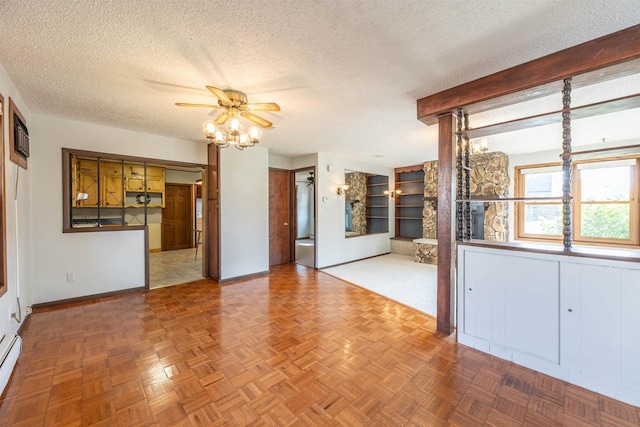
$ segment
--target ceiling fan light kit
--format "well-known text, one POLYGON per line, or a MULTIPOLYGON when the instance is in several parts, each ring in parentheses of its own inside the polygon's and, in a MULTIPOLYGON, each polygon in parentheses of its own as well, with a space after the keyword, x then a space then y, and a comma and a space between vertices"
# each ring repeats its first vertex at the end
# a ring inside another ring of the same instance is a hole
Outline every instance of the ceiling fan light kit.
POLYGON ((244 126, 237 117, 239 116, 251 121, 265 128, 270 128, 272 123, 250 111, 280 111, 279 105, 275 103, 248 103, 246 93, 229 89, 224 90, 211 86, 206 86, 218 99, 218 105, 204 104, 176 103, 177 106, 222 109, 226 110, 215 119, 204 122, 202 126, 203 135, 222 149, 232 144, 240 150, 248 147, 252 147, 259 143, 262 136, 262 130, 256 126, 251 126, 247 133, 243 132, 244 126), (225 123, 225 131, 216 127, 225 123))

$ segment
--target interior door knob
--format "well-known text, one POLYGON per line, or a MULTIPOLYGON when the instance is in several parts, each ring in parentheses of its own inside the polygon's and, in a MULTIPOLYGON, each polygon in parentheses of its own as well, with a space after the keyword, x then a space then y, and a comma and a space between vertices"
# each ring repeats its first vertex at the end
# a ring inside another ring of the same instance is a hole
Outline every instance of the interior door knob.
POLYGON ((284 226, 288 226, 289 225, 286 221, 284 224, 284 226))

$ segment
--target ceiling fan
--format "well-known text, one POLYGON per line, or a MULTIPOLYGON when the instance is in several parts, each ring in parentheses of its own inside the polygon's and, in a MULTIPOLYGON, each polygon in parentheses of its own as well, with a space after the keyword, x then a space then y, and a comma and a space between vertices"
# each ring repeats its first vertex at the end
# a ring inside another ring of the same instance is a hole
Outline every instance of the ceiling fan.
POLYGON ((183 107, 194 107, 220 109, 226 110, 219 115, 214 121, 217 124, 223 124, 228 120, 239 115, 265 128, 270 128, 273 123, 253 113, 253 111, 280 111, 279 105, 275 103, 248 103, 247 95, 240 91, 229 89, 221 89, 211 86, 205 87, 218 98, 218 105, 208 104, 176 103, 175 105, 183 107))

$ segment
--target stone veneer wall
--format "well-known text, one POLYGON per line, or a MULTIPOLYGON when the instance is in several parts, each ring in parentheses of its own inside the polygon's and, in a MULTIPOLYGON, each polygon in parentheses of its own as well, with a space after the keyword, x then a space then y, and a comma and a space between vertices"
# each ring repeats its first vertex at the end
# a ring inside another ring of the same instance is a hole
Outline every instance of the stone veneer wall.
MULTIPOLYGON (((480 154, 471 156, 471 178, 470 189, 472 196, 493 196, 508 197, 508 191, 510 180, 508 172, 508 157, 505 153, 499 152, 494 152, 490 153, 480 154)), ((484 239, 489 240, 506 242, 509 238, 508 227, 508 204, 505 202, 490 202, 485 205, 484 232, 484 239)))
POLYGON ((345 174, 345 184, 349 185, 349 189, 345 191, 345 202, 351 202, 352 210, 352 224, 351 231, 360 235, 366 235, 366 199, 367 183, 366 174, 363 172, 349 172, 345 174))
POLYGON ((437 244, 420 243, 416 243, 415 258, 415 262, 437 265, 438 253, 437 248, 438 248, 437 244))
MULTIPOLYGON (((424 200, 423 217, 422 225, 423 231, 422 238, 437 239, 437 211, 434 207, 431 201, 424 200)), ((437 197, 438 191, 438 161, 429 161, 424 163, 424 197, 437 197)))
MULTIPOLYGON (((493 152, 471 156, 471 174, 470 191, 472 196, 495 196, 508 197, 509 178, 508 171, 508 156, 501 152, 493 152)), ((484 240, 508 241, 508 204, 504 202, 490 202, 486 204, 484 223, 484 240)), ((437 209, 433 206, 431 201, 425 200, 423 211, 423 238, 437 239, 437 209)), ((438 184, 437 180, 438 172, 438 161, 430 161, 424 163, 424 198, 437 196, 438 184)), ((437 245, 417 243, 415 250, 415 260, 422 263, 437 264, 437 245)))

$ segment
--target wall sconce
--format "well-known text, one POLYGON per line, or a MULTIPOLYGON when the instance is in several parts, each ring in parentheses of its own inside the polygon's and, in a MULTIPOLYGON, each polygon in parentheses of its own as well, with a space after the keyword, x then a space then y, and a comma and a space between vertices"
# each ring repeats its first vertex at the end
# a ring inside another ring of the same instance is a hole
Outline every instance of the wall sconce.
POLYGON ((481 140, 476 140, 471 142, 470 145, 470 150, 471 154, 480 154, 484 153, 489 150, 490 142, 488 139, 479 139, 481 140))
POLYGON ((399 196, 402 192, 402 190, 400 189, 396 189, 394 190, 385 190, 384 189, 383 194, 389 196, 390 199, 394 199, 399 196))
POLYGON ((342 195, 349 189, 349 185, 344 184, 337 187, 336 191, 338 195, 342 195))

